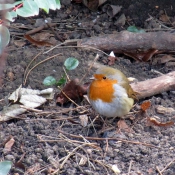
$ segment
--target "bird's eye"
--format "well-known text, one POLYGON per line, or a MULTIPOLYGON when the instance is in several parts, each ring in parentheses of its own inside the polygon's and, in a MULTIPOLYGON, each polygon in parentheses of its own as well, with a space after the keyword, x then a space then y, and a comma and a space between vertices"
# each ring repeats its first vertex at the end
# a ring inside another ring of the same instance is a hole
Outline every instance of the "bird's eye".
POLYGON ((105 75, 103 78, 104 79, 106 79, 105 75))

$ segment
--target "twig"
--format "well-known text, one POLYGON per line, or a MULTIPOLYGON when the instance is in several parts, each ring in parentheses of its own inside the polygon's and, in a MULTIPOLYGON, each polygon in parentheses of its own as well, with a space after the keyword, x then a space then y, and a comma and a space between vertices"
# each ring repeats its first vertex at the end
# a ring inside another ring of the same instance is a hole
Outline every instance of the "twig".
POLYGON ((87 71, 84 75, 80 81, 80 84, 84 79, 89 73, 95 62, 99 59, 99 55, 97 54, 95 58, 94 59, 94 60, 87 71))
POLYGON ((132 159, 130 162, 130 163, 128 171, 128 175, 130 175, 132 165, 133 161, 132 159))
POLYGON ((28 69, 33 61, 40 55, 41 55, 42 52, 39 52, 30 62, 26 68, 24 74, 24 79, 25 79, 23 83, 24 86, 26 82, 26 74, 28 69))
POLYGON ((56 37, 56 38, 62 42, 63 42, 63 40, 59 35, 57 32, 55 32, 50 22, 49 24, 48 22, 45 18, 45 22, 48 27, 49 27, 56 37))
POLYGON ((163 175, 160 170, 158 166, 156 166, 156 170, 158 171, 159 175, 163 175))
POLYGON ((20 107, 26 109, 30 111, 38 112, 42 112, 42 110, 40 110, 32 108, 27 107, 23 105, 20 105, 20 107))
POLYGON ((165 165, 167 166, 160 171, 162 174, 175 160, 174 158, 168 165, 165 165))
POLYGON ((148 14, 150 17, 156 21, 163 27, 170 30, 174 30, 174 29, 166 26, 161 22, 157 19, 153 17, 149 14, 148 14))
POLYGON ((45 52, 42 54, 45 54, 51 51, 56 48, 59 48, 57 49, 62 48, 60 49, 69 48, 83 48, 95 50, 100 52, 107 56, 108 56, 110 55, 101 50, 90 46, 66 46, 58 47, 60 46, 68 43, 71 41, 66 42, 65 40, 65 42, 57 45, 45 52))
POLYGON ((69 82, 70 80, 70 79, 64 67, 63 68, 63 69, 68 80, 69 82))
POLYGON ((78 149, 83 147, 87 145, 89 145, 89 143, 85 143, 83 144, 78 146, 69 153, 64 160, 60 166, 59 169, 58 169, 51 174, 55 174, 55 173, 59 172, 60 169, 62 169, 67 160, 74 154, 75 154, 75 153, 78 149))
POLYGON ((57 56, 62 55, 61 53, 54 55, 48 58, 47 58, 44 60, 38 63, 29 70, 25 78, 24 84, 25 84, 29 74, 30 74, 31 71, 39 65, 57 56))
MULTIPOLYGON (((159 148, 162 148, 148 143, 146 143, 135 141, 126 140, 118 138, 104 138, 90 137, 84 137, 88 140, 99 140, 104 141, 109 140, 113 140, 122 141, 120 142, 135 144, 147 146, 157 148, 161 149, 159 148)), ((81 137, 76 135, 67 133, 59 129, 58 128, 58 132, 59 132, 63 134, 67 135, 71 137, 77 138, 81 138, 81 137)))

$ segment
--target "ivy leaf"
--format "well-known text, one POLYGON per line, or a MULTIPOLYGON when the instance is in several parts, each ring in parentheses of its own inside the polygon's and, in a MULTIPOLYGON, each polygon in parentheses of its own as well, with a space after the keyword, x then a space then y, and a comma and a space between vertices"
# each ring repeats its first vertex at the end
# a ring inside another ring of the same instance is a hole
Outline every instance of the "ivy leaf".
POLYGON ((36 2, 34 1, 24 1, 23 3, 23 7, 20 8, 16 10, 16 11, 19 16, 26 17, 34 16, 39 14, 39 8, 36 2))
POLYGON ((46 86, 55 85, 56 83, 56 79, 52 76, 48 76, 43 80, 43 84, 46 86))
POLYGON ((39 8, 43 9, 46 13, 49 13, 49 2, 46 0, 34 0, 37 4, 39 8))
POLYGON ((14 11, 10 11, 12 12, 8 12, 5 14, 5 18, 12 22, 14 22, 16 17, 17 17, 17 13, 14 11))
POLYGON ((66 59, 64 63, 64 67, 65 66, 67 70, 72 70, 76 68, 79 64, 79 62, 76 58, 70 57, 66 59))
POLYGON ((56 2, 56 8, 59 9, 61 8, 60 0, 55 0, 56 2))
POLYGON ((129 26, 127 29, 127 31, 135 33, 145 33, 145 30, 141 29, 139 29, 135 26, 129 26))
POLYGON ((5 10, 10 9, 15 7, 15 5, 13 4, 0 4, 0 10, 5 10))
POLYGON ((10 38, 10 34, 8 28, 2 25, 0 25, 0 54, 2 54, 4 48, 8 45, 10 38))
POLYGON ((9 172, 11 168, 12 164, 12 162, 10 161, 3 161, 1 162, 0 163, 0 175, 7 175, 9 172))

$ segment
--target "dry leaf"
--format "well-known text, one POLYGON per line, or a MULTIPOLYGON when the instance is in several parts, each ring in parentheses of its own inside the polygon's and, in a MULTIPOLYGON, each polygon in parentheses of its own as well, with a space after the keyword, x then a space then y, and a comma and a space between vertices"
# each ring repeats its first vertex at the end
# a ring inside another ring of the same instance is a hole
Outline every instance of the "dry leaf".
POLYGON ((151 106, 151 102, 150 101, 146 101, 142 103, 140 107, 141 107, 141 108, 144 112, 151 106))
POLYGON ((112 18, 118 13, 121 11, 122 6, 116 5, 118 6, 114 5, 106 4, 105 6, 104 4, 103 11, 107 13, 109 17, 110 16, 112 18))
POLYGON ((124 54, 136 60, 137 61, 146 62, 150 59, 151 59, 154 54, 158 52, 158 50, 154 49, 150 49, 146 51, 131 52, 124 52, 124 54))
POLYGON ((88 122, 88 118, 87 115, 81 115, 79 116, 80 122, 80 124, 84 127, 86 127, 88 122))
POLYGON ((126 21, 126 17, 123 13, 117 20, 114 24, 114 25, 119 26, 124 26, 126 21))
POLYGON ((39 91, 41 90, 35 90, 26 88, 22 88, 21 86, 13 92, 9 97, 8 99, 14 101, 14 103, 20 99, 22 95, 41 95, 52 94, 53 92, 53 88, 50 88, 46 89, 39 91))
POLYGON ((168 67, 174 67, 175 66, 175 62, 167 62, 166 65, 168 67))
MULTIPOLYGON (((42 104, 46 102, 46 97, 41 97, 43 96, 47 96, 47 94, 54 96, 53 95, 53 88, 49 88, 41 91, 39 90, 35 90, 31 89, 21 88, 21 85, 19 88, 12 93, 8 99, 14 101, 14 103, 19 100, 19 102, 23 104, 25 106, 29 108, 35 108, 42 105, 42 104)), ((4 107, 2 111, 0 113, 0 121, 6 121, 18 116, 18 115, 22 114, 28 110, 20 107, 22 106, 19 104, 13 104, 13 105, 6 107, 4 107)))
POLYGON ((119 131, 122 130, 127 132, 131 132, 132 129, 129 127, 125 121, 126 120, 119 120, 117 123, 117 125, 119 129, 119 131))
POLYGON ((87 158, 86 157, 82 155, 79 163, 80 166, 84 166, 87 162, 87 158))
POLYGON ((19 47, 24 47, 22 46, 26 45, 26 42, 24 41, 16 40, 15 39, 14 44, 19 47))
POLYGON ((151 117, 147 117, 147 122, 156 126, 165 127, 174 125, 174 122, 172 121, 164 122, 160 122, 155 119, 156 118, 151 117))
POLYGON ((167 15, 163 14, 162 14, 159 19, 164 22, 169 22, 169 17, 167 15))
POLYGON ((84 96, 87 92, 87 88, 89 88, 85 85, 81 85, 79 84, 79 80, 77 79, 73 79, 75 80, 72 80, 66 84, 62 90, 56 97, 56 102, 61 104, 65 104, 65 103, 69 102, 69 100, 65 95, 65 94, 72 100, 77 101, 81 101, 83 98, 83 94, 84 96))
POLYGON ((14 163, 14 166, 17 168, 23 170, 21 171, 25 171, 25 165, 21 162, 17 161, 19 162, 14 163))
POLYGON ((34 39, 28 35, 24 35, 25 38, 31 43, 37 46, 37 47, 44 46, 53 46, 53 44, 45 41, 38 41, 34 39))
POLYGON ((170 55, 165 55, 160 58, 158 59, 160 60, 159 63, 162 64, 166 63, 170 61, 175 61, 175 58, 170 55))
POLYGON ((45 98, 38 95, 22 95, 19 101, 21 103, 25 106, 31 108, 35 108, 40 106, 46 102, 46 99, 45 98))
POLYGON ((156 107, 156 109, 157 113, 164 114, 175 114, 175 109, 173 108, 167 108, 163 106, 160 105, 156 107))
POLYGON ((9 141, 5 144, 5 146, 3 150, 4 153, 10 152, 12 147, 13 146, 15 141, 13 137, 11 137, 9 141))
POLYGON ((4 108, 0 113, 0 122, 5 121, 12 119, 12 118, 17 116, 25 112, 27 110, 23 108, 21 108, 19 104, 15 104, 13 105, 12 105, 8 107, 4 107, 4 108))
MULTIPOLYGON (((83 4, 89 8, 89 9, 93 11, 97 10, 99 6, 106 2, 108 0, 82 0, 83 4)), ((80 0, 76 1, 79 2, 79 1, 80 0)))

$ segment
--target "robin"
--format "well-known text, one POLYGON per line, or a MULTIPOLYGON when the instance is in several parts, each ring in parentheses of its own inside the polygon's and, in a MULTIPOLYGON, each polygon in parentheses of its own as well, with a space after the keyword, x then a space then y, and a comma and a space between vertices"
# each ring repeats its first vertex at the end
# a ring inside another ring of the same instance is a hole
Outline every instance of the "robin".
POLYGON ((134 103, 134 99, 137 99, 136 96, 137 93, 132 89, 127 78, 126 77, 120 70, 116 69, 106 66, 102 66, 95 72, 93 80, 89 87, 88 92, 88 97, 90 102, 92 106, 99 114, 107 117, 111 117, 115 118, 116 117, 125 118, 125 115, 128 114, 134 103))

